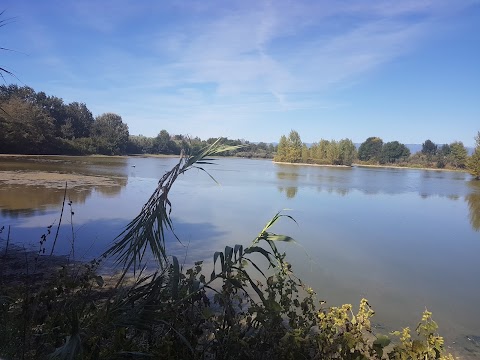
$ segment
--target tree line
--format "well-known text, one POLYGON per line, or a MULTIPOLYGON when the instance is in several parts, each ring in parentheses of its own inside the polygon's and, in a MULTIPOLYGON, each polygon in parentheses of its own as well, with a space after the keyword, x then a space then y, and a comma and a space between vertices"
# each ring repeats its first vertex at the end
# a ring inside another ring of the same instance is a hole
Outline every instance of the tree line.
POLYGON ((300 136, 297 131, 292 130, 288 136, 282 135, 279 141, 277 152, 273 160, 279 162, 302 163, 307 163, 339 165, 345 165, 350 166, 356 157, 357 152, 354 143, 349 139, 343 139, 339 141, 332 140, 330 141, 322 139, 317 143, 312 144, 309 148, 305 143, 302 143, 300 136))
POLYGON ((274 161, 281 162, 332 165, 352 165, 354 161, 362 164, 377 165, 391 165, 433 168, 466 169, 477 178, 480 178, 480 131, 475 138, 476 145, 473 155, 469 156, 466 148, 462 142, 456 141, 449 144, 439 145, 428 139, 422 144, 422 150, 412 155, 407 146, 397 141, 385 142, 379 137, 369 137, 357 148, 351 139, 343 139, 339 141, 322 139, 309 146, 301 141, 298 131, 292 130, 288 136, 282 135, 280 139, 274 161))
MULTIPOLYGON (((95 117, 85 104, 77 102, 67 103, 61 98, 36 91, 29 86, 3 85, 0 88, 0 153, 7 154, 53 154, 76 155, 101 154, 108 155, 141 154, 172 154, 177 155, 184 149, 190 152, 194 152, 214 142, 216 138, 204 140, 197 137, 193 138, 185 135, 170 135, 167 130, 161 130, 156 137, 149 137, 141 135, 130 135, 128 125, 124 123, 120 115, 113 113, 105 113, 95 117)), ((242 148, 227 152, 224 156, 232 156, 272 158, 277 148, 272 144, 268 144, 263 142, 255 143, 240 139, 234 140, 224 138, 223 143, 227 145, 242 145, 242 148)))
MULTIPOLYGON (((164 154, 179 155, 182 149, 190 153, 194 153, 205 147, 214 143, 219 138, 210 138, 203 140, 198 137, 192 137, 185 135, 170 135, 167 130, 161 130, 159 134, 155 137, 147 137, 143 135, 134 135, 130 136, 128 150, 129 154, 164 154)), ((220 154, 218 156, 234 156, 250 158, 273 158, 276 151, 276 146, 272 144, 268 144, 264 142, 255 143, 240 139, 229 139, 224 137, 220 141, 227 146, 238 147, 220 154)))
MULTIPOLYGON (((154 137, 139 135, 130 135, 128 125, 124 123, 120 115, 113 113, 105 113, 95 117, 85 104, 77 102, 65 103, 62 98, 35 91, 28 86, 2 85, 0 89, 0 153, 19 154, 53 154, 76 155, 101 154, 108 155, 141 154, 167 154, 178 155, 183 150, 193 153, 206 146, 215 142, 216 138, 202 139, 185 135, 171 135, 164 128, 154 137)), ((224 156, 271 158, 279 162, 341 165, 351 166, 354 161, 363 164, 391 164, 403 166, 435 168, 468 169, 475 177, 480 178, 480 133, 476 137, 476 149, 470 158, 466 149, 462 142, 456 141, 449 144, 439 145, 428 139, 422 144, 422 150, 414 154, 403 144, 397 141, 385 142, 380 137, 369 137, 357 148, 351 139, 333 140, 321 140, 309 146, 303 143, 298 132, 293 129, 288 136, 282 135, 277 146, 263 142, 255 143, 240 139, 222 139, 225 145, 242 147, 223 153, 224 156)))
POLYGON ((113 113, 104 113, 94 118, 91 112, 84 103, 75 102, 66 103, 59 97, 47 95, 43 92, 37 92, 28 86, 20 87, 16 85, 1 85, 0 90, 0 153, 31 154, 66 154, 71 155, 96 153, 101 154, 115 155, 124 153, 128 144, 129 134, 128 126, 122 120, 121 116, 113 113))

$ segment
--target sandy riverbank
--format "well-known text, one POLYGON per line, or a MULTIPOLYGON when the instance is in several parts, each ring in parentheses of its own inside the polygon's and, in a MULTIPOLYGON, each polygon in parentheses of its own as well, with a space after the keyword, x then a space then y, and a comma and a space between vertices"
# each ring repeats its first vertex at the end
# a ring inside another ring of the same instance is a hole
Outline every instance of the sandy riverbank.
POLYGON ((10 185, 17 185, 44 186, 48 188, 65 188, 65 183, 68 182, 68 188, 82 187, 87 186, 118 186, 118 182, 112 177, 74 174, 69 174, 53 172, 35 171, 0 171, 0 183, 10 185))

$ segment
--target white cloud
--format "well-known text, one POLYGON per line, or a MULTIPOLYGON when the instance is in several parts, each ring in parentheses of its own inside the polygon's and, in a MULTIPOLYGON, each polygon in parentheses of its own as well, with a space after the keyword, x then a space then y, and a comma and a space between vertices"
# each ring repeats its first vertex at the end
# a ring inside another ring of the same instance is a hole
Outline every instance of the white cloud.
POLYGON ((180 133, 191 127, 203 127, 201 134, 220 124, 228 130, 236 120, 245 126, 258 123, 261 114, 341 106, 323 99, 330 89, 350 84, 391 61, 415 51, 442 24, 438 20, 453 16, 473 2, 469 1, 315 1, 275 1, 189 2, 137 2, 131 1, 93 2, 66 2, 65 11, 70 11, 70 22, 76 27, 99 33, 99 39, 91 38, 91 44, 73 59, 65 58, 62 45, 44 25, 34 24, 39 31, 32 33, 32 41, 47 44, 44 59, 59 72, 46 80, 60 89, 58 79, 65 79, 61 91, 51 90, 52 94, 85 102, 97 114, 104 111, 118 111, 127 120, 133 133, 155 134, 159 130, 158 123, 169 123, 159 126, 166 128, 176 127, 180 133), (147 24, 147 18, 154 18, 159 20, 147 24))

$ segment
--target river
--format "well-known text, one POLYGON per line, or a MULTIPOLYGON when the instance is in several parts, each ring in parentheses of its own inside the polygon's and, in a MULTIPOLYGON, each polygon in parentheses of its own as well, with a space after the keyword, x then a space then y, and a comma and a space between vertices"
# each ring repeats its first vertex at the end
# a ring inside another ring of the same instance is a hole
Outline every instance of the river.
MULTIPOLYGON (((221 185, 216 183, 200 170, 192 170, 178 179, 171 194, 173 206, 172 216, 176 232, 182 244, 172 238, 168 243, 169 252, 181 256, 188 265, 197 260, 211 260, 214 251, 237 243, 248 245, 271 217, 280 210, 294 217, 298 224, 286 219, 275 228, 276 232, 293 236, 297 243, 281 245, 298 276, 316 290, 318 298, 333 306, 343 303, 357 304, 365 296, 376 311, 375 323, 381 333, 403 326, 415 327, 425 307, 432 312, 449 346, 462 348, 467 353, 480 351, 480 261, 480 184, 471 180, 471 176, 461 172, 376 168, 340 168, 282 165, 263 160, 221 158, 213 165, 206 165, 206 169, 221 185)), ((52 224, 52 231, 45 244, 47 254, 51 249, 60 215, 66 180, 67 184, 67 201, 54 253, 66 254, 70 252, 74 238, 75 258, 87 260, 101 254, 129 221, 137 214, 156 186, 159 178, 178 161, 173 158, 112 157, 1 157, 0 162, 0 227, 5 227, 0 236, 0 247, 5 243, 7 228, 11 227, 11 241, 38 250, 41 237, 52 224)))

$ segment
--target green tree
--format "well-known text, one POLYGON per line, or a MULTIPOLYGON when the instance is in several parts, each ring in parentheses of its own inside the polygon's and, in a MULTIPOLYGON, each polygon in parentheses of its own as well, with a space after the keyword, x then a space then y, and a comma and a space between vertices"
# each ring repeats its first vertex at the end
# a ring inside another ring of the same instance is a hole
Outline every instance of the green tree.
POLYGON ((431 140, 427 139, 422 145, 422 149, 421 152, 425 155, 430 158, 436 154, 438 148, 436 144, 431 141, 431 140))
POLYGON ((53 154, 58 153, 54 136, 54 129, 53 120, 45 111, 34 104, 27 102, 20 98, 14 96, 7 101, 1 102, 0 106, 4 111, 0 113, 0 123, 1 127, 0 136, 0 152, 5 153, 34 154, 53 154))
POLYGON ((273 154, 276 150, 276 146, 274 144, 270 143, 269 145, 268 143, 267 152, 269 155, 273 154))
POLYGON ((381 154, 383 146, 383 140, 378 137, 368 137, 366 141, 361 144, 358 151, 358 156, 359 160, 366 161, 379 161, 381 154))
POLYGON ((449 144, 443 144, 440 148, 437 153, 438 154, 445 156, 446 156, 450 155, 451 151, 450 146, 449 144))
POLYGON ((465 168, 467 163, 468 154, 466 149, 462 142, 457 141, 450 144, 450 149, 451 151, 449 157, 449 162, 456 168, 465 168))
POLYGON ((330 140, 327 149, 326 154, 326 158, 329 164, 334 165, 339 165, 341 160, 340 159, 340 150, 338 142, 334 140, 330 140))
POLYGON ((61 133, 62 137, 68 139, 89 137, 94 121, 93 116, 91 112, 84 103, 73 102, 65 106, 65 114, 66 118, 64 123, 61 127, 61 133))
POLYGON ((302 150, 303 144, 301 140, 300 136, 298 132, 294 130, 291 130, 287 139, 287 145, 288 143, 287 152, 287 157, 286 161, 288 162, 295 163, 300 162, 302 157, 302 150))
POLYGON ((444 168, 448 162, 448 159, 451 152, 450 146, 447 144, 443 144, 437 151, 436 157, 437 163, 437 168, 444 168))
POLYGON ((152 154, 154 146, 154 138, 147 137, 143 135, 130 135, 127 150, 128 154, 152 154))
POLYGON ((357 155, 357 151, 355 146, 352 140, 350 139, 343 139, 338 142, 338 146, 340 155, 339 157, 340 159, 340 164, 343 165, 351 166, 357 155))
POLYGON ((44 92, 36 93, 35 103, 47 112, 51 117, 54 121, 55 131, 55 136, 62 137, 62 129, 65 125, 68 117, 67 112, 67 106, 62 99, 55 96, 47 96, 44 92))
POLYGON ((468 166, 468 171, 474 176, 476 180, 480 180, 480 132, 478 132, 475 138, 476 145, 475 148, 474 152, 470 158, 468 159, 467 168, 468 166))
POLYGON ((310 150, 305 143, 304 145, 303 143, 302 148, 302 152, 301 159, 303 163, 308 163, 310 158, 310 150))
POLYGON ((321 139, 318 143, 314 143, 311 150, 312 157, 316 163, 323 164, 328 164, 330 163, 327 158, 327 155, 328 149, 330 145, 330 141, 323 139, 321 139))
POLYGON ((21 87, 15 84, 12 84, 7 86, 5 85, 0 86, 0 101, 5 101, 10 99, 14 97, 29 103, 34 104, 36 103, 36 92, 32 88, 27 86, 21 87))
POLYGON ((468 171, 474 176, 476 180, 480 180, 480 148, 478 147, 477 147, 472 155, 468 160, 468 171))
POLYGON ((397 141, 393 141, 384 144, 382 150, 380 162, 383 163, 393 163, 407 160, 410 155, 410 151, 405 145, 400 143, 397 141))
MULTIPOLYGON (((180 148, 172 139, 170 135, 167 131, 163 129, 160 132, 154 140, 154 152, 162 154, 179 154, 180 152, 180 148)), ((210 139, 206 141, 208 142, 210 139)))
POLYGON ((96 117, 92 127, 92 135, 96 144, 98 152, 107 155, 117 155, 125 153, 129 138, 128 124, 123 123, 121 116, 113 113, 105 113, 96 117))
POLYGON ((274 157, 274 161, 281 162, 285 162, 287 158, 288 146, 288 144, 287 139, 285 135, 282 135, 280 138, 275 156, 274 157))

